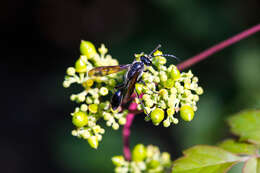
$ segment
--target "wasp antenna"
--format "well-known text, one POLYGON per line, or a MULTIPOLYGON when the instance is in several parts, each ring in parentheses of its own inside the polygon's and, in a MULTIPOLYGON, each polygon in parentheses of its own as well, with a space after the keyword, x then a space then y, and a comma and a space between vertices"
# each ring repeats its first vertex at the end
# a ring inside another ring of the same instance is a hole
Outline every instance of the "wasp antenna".
POLYGON ((154 57, 152 56, 161 46, 161 44, 160 44, 147 56, 150 57, 154 57))
POLYGON ((173 55, 169 54, 163 54, 161 55, 157 55, 160 56, 165 56, 174 58, 179 61, 181 60, 177 57, 173 55))

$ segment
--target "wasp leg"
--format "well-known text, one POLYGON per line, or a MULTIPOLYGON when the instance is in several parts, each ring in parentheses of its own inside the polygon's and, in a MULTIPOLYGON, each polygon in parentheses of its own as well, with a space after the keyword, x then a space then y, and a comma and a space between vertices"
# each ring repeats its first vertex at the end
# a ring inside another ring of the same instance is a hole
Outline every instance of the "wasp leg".
POLYGON ((135 88, 135 91, 137 95, 137 97, 140 102, 145 114, 149 117, 150 117, 150 113, 148 114, 147 115, 148 112, 145 107, 143 101, 140 97, 140 96, 136 90, 135 88))
POLYGON ((158 94, 158 92, 154 91, 150 88, 148 86, 141 78, 138 82, 142 83, 143 84, 148 87, 148 89, 152 91, 154 93, 158 94))

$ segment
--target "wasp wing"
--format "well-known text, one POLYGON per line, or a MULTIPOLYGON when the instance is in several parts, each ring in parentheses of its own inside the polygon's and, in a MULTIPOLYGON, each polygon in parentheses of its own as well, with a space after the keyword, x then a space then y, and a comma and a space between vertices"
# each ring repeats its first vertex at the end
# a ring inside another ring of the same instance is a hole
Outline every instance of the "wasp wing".
POLYGON ((128 65, 124 65, 110 66, 102 66, 91 69, 88 73, 88 76, 103 76, 115 73, 128 69, 131 64, 126 64, 128 65))
POLYGON ((133 93, 135 89, 135 85, 137 81, 139 76, 141 73, 141 71, 137 71, 129 81, 127 81, 127 90, 123 100, 123 102, 127 102, 133 93))

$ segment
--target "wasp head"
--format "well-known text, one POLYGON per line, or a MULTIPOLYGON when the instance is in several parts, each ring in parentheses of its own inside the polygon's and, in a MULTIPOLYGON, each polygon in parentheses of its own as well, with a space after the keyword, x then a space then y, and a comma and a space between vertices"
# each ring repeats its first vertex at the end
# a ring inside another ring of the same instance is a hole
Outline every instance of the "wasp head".
POLYGON ((150 66, 152 65, 152 61, 147 57, 145 56, 141 56, 140 59, 145 65, 150 66))

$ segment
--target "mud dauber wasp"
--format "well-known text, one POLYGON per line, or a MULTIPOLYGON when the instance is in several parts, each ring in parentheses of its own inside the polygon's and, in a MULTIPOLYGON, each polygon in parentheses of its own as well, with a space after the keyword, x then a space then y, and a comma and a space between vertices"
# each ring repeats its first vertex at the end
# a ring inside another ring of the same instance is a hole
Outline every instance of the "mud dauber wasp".
MULTIPOLYGON (((145 54, 140 56, 140 61, 134 60, 131 64, 112 66, 105 66, 97 67, 92 69, 88 72, 88 76, 103 76, 119 72, 125 70, 127 70, 123 83, 115 87, 117 90, 112 97, 111 102, 112 109, 115 110, 120 106, 123 100, 127 101, 133 93, 135 89, 135 84, 140 82, 144 84, 146 84, 141 79, 142 74, 144 71, 145 65, 148 66, 152 66, 152 58, 158 56, 165 56, 172 57, 178 60, 178 58, 173 55, 168 54, 156 55, 152 55, 161 47, 160 43, 151 53, 147 55, 145 54)), ((144 107, 142 101, 141 102, 141 103, 144 109, 144 107)), ((137 92, 136 92, 137 95, 139 99, 139 96, 137 92)))

